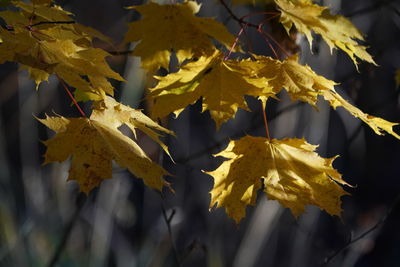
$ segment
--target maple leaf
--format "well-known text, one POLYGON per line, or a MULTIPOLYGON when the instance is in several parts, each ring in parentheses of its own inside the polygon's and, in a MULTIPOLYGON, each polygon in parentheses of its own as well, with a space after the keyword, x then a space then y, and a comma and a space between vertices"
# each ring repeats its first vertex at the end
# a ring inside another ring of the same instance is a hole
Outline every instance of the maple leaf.
POLYGON ((168 69, 171 51, 175 52, 179 62, 194 57, 198 57, 207 54, 209 55, 213 53, 214 47, 210 37, 216 40, 226 46, 231 46, 234 42, 235 38, 227 30, 224 25, 210 18, 203 18, 194 16, 199 10, 201 6, 194 1, 186 1, 181 4, 171 4, 161 5, 151 2, 146 5, 128 7, 136 10, 143 15, 143 19, 129 24, 129 29, 125 36, 124 43, 139 41, 133 52, 133 56, 140 56, 142 61, 142 67, 152 73, 162 67, 168 69))
POLYGON ((47 118, 38 120, 57 133, 54 137, 44 142, 47 147, 44 164, 52 162, 62 162, 66 160, 71 156, 72 160, 68 180, 75 180, 79 183, 81 191, 88 193, 100 184, 103 179, 111 178, 112 174, 112 163, 113 159, 120 167, 126 168, 137 177, 143 179, 145 184, 151 188, 161 190, 164 185, 168 185, 161 177, 170 174, 160 166, 152 162, 141 148, 131 139, 116 129, 124 123, 128 125, 133 131, 136 127, 140 129, 148 128, 145 132, 150 133, 151 137, 160 143, 158 136, 152 130, 152 128, 165 132, 171 133, 162 127, 156 127, 154 122, 149 122, 150 119, 143 115, 136 114, 133 110, 126 106, 122 105, 115 105, 110 99, 106 99, 104 104, 100 110, 95 110, 90 119, 86 118, 45 117, 47 118), (105 111, 106 107, 111 111, 105 111))
POLYGON ((273 59, 271 57, 263 56, 254 56, 257 61, 247 60, 242 62, 243 67, 253 70, 254 75, 266 78, 273 91, 277 93, 283 88, 285 88, 292 100, 300 100, 309 104, 316 108, 316 103, 318 100, 318 96, 322 94, 323 91, 330 90, 334 90, 335 82, 318 75, 307 65, 302 65, 298 63, 299 55, 294 55, 282 61, 273 59))
POLYGON ((100 38, 106 40, 101 33, 72 21, 69 13, 56 6, 39 5, 35 6, 18 1, 14 3, 22 11, 0 11, 0 17, 6 21, 8 29, 0 28, 0 34, 2 41, 0 48, 0 63, 7 61, 13 61, 21 63, 23 68, 27 68, 31 77, 36 83, 38 87, 41 82, 47 80, 49 74, 55 74, 77 90, 78 95, 92 94, 94 99, 100 99, 106 94, 113 95, 113 87, 107 78, 123 81, 124 79, 110 68, 105 60, 109 54, 101 49, 91 47, 92 37, 100 38), (60 21, 66 23, 51 23, 60 21))
POLYGON ((265 96, 273 96, 274 94, 268 86, 266 78, 252 78, 250 73, 247 69, 241 68, 240 61, 234 60, 224 60, 223 55, 216 51, 212 57, 205 56, 201 57, 196 61, 183 65, 177 73, 173 73, 163 77, 157 77, 160 81, 158 85, 154 88, 150 89, 150 97, 156 100, 152 110, 152 118, 161 118, 173 112, 177 115, 188 105, 195 103, 201 97, 203 101, 203 112, 208 109, 218 129, 221 124, 234 117, 239 107, 240 109, 248 110, 244 95, 257 96, 261 94, 265 96))
POLYGON ((331 165, 335 158, 323 158, 314 152, 317 146, 311 145, 303 139, 286 139, 280 140, 246 136, 238 140, 232 140, 225 150, 215 155, 227 158, 220 167, 211 172, 205 172, 214 178, 214 186, 211 192, 211 200, 210 207, 224 207, 228 215, 238 223, 245 215, 247 205, 255 205, 258 190, 264 186, 264 191, 270 200, 276 200, 282 205, 290 209, 293 214, 297 216, 303 213, 306 205, 315 205, 331 214, 340 216, 341 210, 341 197, 347 194, 340 185, 348 185, 331 165))
MULTIPOLYGON (((335 91, 334 86, 338 84, 317 74, 307 65, 302 65, 298 63, 298 56, 294 55, 283 61, 276 60, 269 57, 261 56, 255 56, 257 61, 246 60, 242 62, 243 68, 252 69, 254 75, 268 79, 268 84, 272 87, 272 91, 278 93, 281 88, 285 88, 293 101, 298 100, 306 102, 316 108, 316 103, 318 100, 318 96, 323 96, 330 104, 335 109, 340 106, 344 108, 354 116, 360 119, 370 126, 378 135, 382 135, 387 132, 400 140, 400 136, 393 131, 393 127, 399 124, 390 122, 378 117, 375 117, 365 113, 345 100, 335 91)), ((260 98, 264 97, 262 94, 260 98)))
POLYGON ((160 139, 161 135, 160 132, 172 135, 175 135, 174 132, 167 129, 161 126, 152 120, 144 114, 139 110, 133 109, 116 101, 111 97, 106 97, 101 101, 94 103, 95 108, 91 116, 91 119, 103 122, 115 129, 119 127, 124 124, 128 126, 136 137, 136 130, 134 129, 139 129, 146 134, 153 140, 159 144, 168 155, 170 155, 168 148, 160 139))
POLYGON ((335 109, 338 107, 343 107, 348 111, 354 116, 360 119, 371 127, 376 134, 382 135, 386 132, 390 134, 400 140, 400 135, 393 131, 393 127, 400 124, 384 120, 384 119, 366 114, 356 107, 352 105, 344 99, 334 90, 330 90, 323 93, 325 100, 329 101, 330 105, 335 109))
POLYGON ((351 22, 351 21, 342 16, 330 14, 327 7, 315 4, 310 0, 275 0, 275 1, 282 13, 280 19, 280 21, 283 25, 288 33, 294 25, 299 32, 305 34, 311 46, 313 38, 311 32, 321 35, 331 49, 336 48, 340 49, 347 53, 357 68, 357 58, 376 65, 370 54, 366 50, 367 47, 359 44, 357 40, 364 41, 364 38, 361 33, 351 22))
MULTIPOLYGON (((61 23, 57 25, 59 27, 54 27, 49 24, 46 26, 40 26, 43 28, 49 28, 49 25, 52 30, 51 35, 58 39, 71 39, 77 42, 80 42, 81 45, 91 47, 91 38, 97 38, 101 40, 106 42, 111 43, 111 39, 100 32, 90 27, 88 27, 76 22, 72 23, 61 23)), ((58 22, 67 21, 72 22, 71 17, 73 14, 67 11, 63 10, 60 6, 56 5, 49 7, 48 4, 53 1, 45 0, 37 0, 35 1, 30 1, 35 5, 28 4, 20 1, 14 2, 14 5, 24 11, 29 15, 34 14, 36 18, 35 19, 42 23, 45 22, 58 22)))

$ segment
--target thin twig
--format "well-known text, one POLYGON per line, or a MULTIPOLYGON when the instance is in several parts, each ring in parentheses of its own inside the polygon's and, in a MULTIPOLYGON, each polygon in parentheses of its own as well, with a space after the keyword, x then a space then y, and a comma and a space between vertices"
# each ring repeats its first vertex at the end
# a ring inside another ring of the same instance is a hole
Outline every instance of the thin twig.
POLYGON ((78 220, 81 211, 87 198, 85 194, 83 193, 79 193, 77 200, 77 207, 74 212, 69 222, 65 228, 60 242, 56 248, 49 262, 46 266, 49 267, 55 267, 61 255, 64 250, 71 233, 73 228, 78 220))
POLYGON ((169 238, 171 243, 171 247, 173 252, 174 258, 176 262, 177 266, 181 266, 180 262, 176 247, 174 242, 171 224, 171 222, 176 212, 174 208, 169 216, 168 216, 165 208, 163 200, 162 200, 161 204, 162 212, 164 220, 166 223, 168 231, 169 238))
POLYGON ((238 17, 227 4, 224 0, 219 0, 220 2, 232 18, 233 19, 237 21, 241 26, 246 25, 244 26, 252 27, 257 29, 259 25, 248 22, 243 19, 238 17))
MULTIPOLYGON (((270 39, 280 48, 287 57, 289 57, 289 54, 272 36, 262 29, 262 27, 265 23, 264 21, 259 24, 254 24, 243 19, 250 16, 249 15, 245 15, 245 16, 239 18, 232 10, 224 0, 219 0, 220 2, 227 11, 232 18, 233 19, 238 22, 240 26, 243 30, 244 27, 250 27, 254 28, 261 34, 265 37, 269 38, 270 39)), ((273 15, 270 19, 274 18, 280 13, 271 12, 267 13, 273 15)), ((269 42, 268 43, 269 45, 272 50, 276 53, 275 51, 269 42)))
POLYGON ((400 202, 400 194, 398 194, 392 203, 389 209, 383 218, 382 218, 373 226, 361 234, 356 238, 352 239, 349 241, 344 245, 333 253, 332 254, 331 256, 325 258, 324 262, 321 266, 326 266, 330 262, 338 255, 347 248, 351 245, 358 241, 362 239, 369 234, 380 227, 387 222, 388 218, 392 215, 393 211, 400 202))
MULTIPOLYGON (((50 24, 73 24, 77 22, 73 21, 42 21, 29 25, 23 25, 29 30, 33 27, 41 25, 50 24)), ((11 25, 1 25, 1 27, 9 31, 14 31, 14 27, 11 25)))

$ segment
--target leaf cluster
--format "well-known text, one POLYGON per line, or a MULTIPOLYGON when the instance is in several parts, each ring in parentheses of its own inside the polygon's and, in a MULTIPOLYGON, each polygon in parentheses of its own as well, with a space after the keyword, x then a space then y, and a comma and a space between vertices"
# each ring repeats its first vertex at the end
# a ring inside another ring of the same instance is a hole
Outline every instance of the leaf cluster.
MULTIPOLYGON (((0 17, 7 23, 0 31, 0 64, 7 61, 18 62, 22 68, 27 70, 38 86, 52 74, 74 89, 74 101, 93 101, 91 115, 78 118, 65 118, 59 115, 38 120, 57 133, 54 137, 44 142, 47 147, 44 164, 64 161, 71 157, 72 161, 68 179, 78 181, 81 191, 88 193, 105 179, 112 178, 112 161, 127 169, 149 187, 161 191, 165 185, 169 186, 162 177, 170 174, 149 158, 134 140, 121 132, 118 127, 125 125, 135 134, 138 128, 157 143, 169 155, 168 148, 160 138, 165 134, 174 134, 139 111, 117 102, 113 97, 114 89, 109 79, 124 81, 123 77, 110 68, 106 60, 110 53, 93 46, 93 39, 97 38, 105 42, 112 42, 99 32, 74 21, 71 14, 48 0, 35 0, 30 4, 20 1, 11 1, 17 11, 0 11, 0 17)), ((152 76, 161 68, 169 70, 172 56, 179 62, 179 71, 163 76, 155 76, 157 84, 149 90, 148 98, 155 101, 151 113, 152 119, 162 118, 173 112, 177 117, 183 109, 201 99, 203 113, 208 110, 218 129, 222 124, 233 118, 239 109, 248 110, 245 95, 261 99, 263 111, 269 98, 278 98, 277 94, 285 89, 293 101, 303 101, 314 107, 319 99, 324 99, 334 108, 341 107, 370 126, 374 132, 380 135, 388 133, 399 139, 399 135, 393 131, 394 123, 367 114, 351 104, 334 90, 337 83, 315 73, 309 66, 300 64, 298 54, 291 55, 283 50, 287 57, 283 59, 253 54, 240 48, 240 35, 247 27, 256 26, 260 35, 270 37, 263 29, 263 24, 257 25, 248 23, 243 19, 238 19, 241 30, 235 38, 223 25, 214 19, 196 16, 202 6, 195 1, 185 1, 181 3, 162 5, 152 2, 143 5, 130 7, 141 14, 142 19, 130 23, 123 44, 137 42, 130 56, 141 57, 142 67, 152 76), (241 56, 231 59, 232 51, 238 51, 241 56)), ((269 199, 276 200, 297 216, 304 212, 305 205, 315 205, 333 215, 341 215, 341 196, 348 194, 341 186, 348 185, 331 165, 336 157, 327 159, 319 156, 315 151, 317 146, 311 145, 303 139, 271 139, 268 135, 264 137, 246 136, 238 140, 232 140, 226 149, 216 155, 227 159, 215 170, 207 173, 214 178, 210 207, 224 207, 228 215, 238 223, 244 217, 247 205, 255 205, 257 193, 262 187, 269 199)), ((349 20, 339 15, 332 15, 327 7, 318 5, 309 0, 276 0, 267 2, 276 4, 280 22, 289 34, 293 28, 306 36, 311 46, 314 34, 320 35, 330 48, 343 50, 357 66, 361 60, 377 65, 362 43, 363 35, 349 20)), ((265 1, 232 1, 239 4, 267 3, 265 1)))

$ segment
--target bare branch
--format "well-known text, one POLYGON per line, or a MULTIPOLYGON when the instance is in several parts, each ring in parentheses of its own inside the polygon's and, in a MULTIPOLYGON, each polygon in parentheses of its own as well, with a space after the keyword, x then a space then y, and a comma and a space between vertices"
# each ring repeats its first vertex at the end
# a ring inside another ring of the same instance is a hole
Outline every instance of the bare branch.
POLYGON ((400 202, 400 194, 398 194, 392 203, 390 207, 384 217, 379 220, 376 224, 360 235, 356 238, 352 239, 345 244, 340 248, 333 253, 328 257, 325 258, 323 263, 322 266, 326 266, 330 262, 338 255, 350 246, 360 240, 386 223, 389 217, 392 215, 393 211, 397 206, 400 202))

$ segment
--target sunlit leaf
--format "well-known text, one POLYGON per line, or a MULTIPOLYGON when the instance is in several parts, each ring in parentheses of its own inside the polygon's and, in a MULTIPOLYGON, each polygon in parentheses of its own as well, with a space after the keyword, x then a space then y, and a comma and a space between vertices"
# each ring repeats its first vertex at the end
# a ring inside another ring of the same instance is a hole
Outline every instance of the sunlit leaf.
POLYGON ((212 54, 215 48, 210 37, 218 41, 224 45, 229 46, 233 44, 235 37, 228 32, 224 25, 211 18, 202 18, 194 15, 200 10, 200 5, 195 1, 186 1, 181 4, 168 4, 162 5, 152 2, 146 5, 134 6, 130 7, 142 14, 142 19, 129 24, 129 30, 126 34, 125 38, 125 42, 131 42, 140 41, 133 51, 133 55, 141 57, 142 63, 142 67, 151 72, 157 71, 159 67, 169 68, 169 64, 171 51, 175 52, 179 62, 189 58, 212 54))
POLYGON ((213 171, 206 173, 214 177, 214 185, 211 191, 211 200, 210 207, 224 207, 228 215, 238 223, 245 216, 247 205, 255 205, 258 190, 263 188, 269 200, 277 200, 281 205, 290 209, 293 214, 297 216, 303 213, 306 205, 315 205, 333 215, 341 216, 341 197, 347 194, 340 185, 346 185, 340 174, 331 166, 335 158, 324 159, 314 152, 317 146, 310 145, 304 139, 288 139, 280 140, 246 136, 238 140, 232 140, 225 150, 215 155, 227 158, 220 167, 213 171))
POLYGON ((270 96, 274 95, 265 78, 252 78, 246 68, 241 68, 241 62, 238 60, 225 60, 222 54, 216 52, 212 57, 200 57, 197 61, 189 63, 183 66, 177 73, 173 73, 164 77, 159 77, 160 81, 156 87, 151 89, 150 96, 156 100, 152 111, 152 116, 156 118, 165 116, 172 112, 178 115, 186 106, 194 103, 202 97, 203 111, 208 110, 219 128, 221 124, 234 117, 239 107, 240 109, 248 110, 244 95, 257 96, 261 95, 270 96))
POLYGON ((161 190, 164 185, 169 185, 161 178, 169 173, 162 168, 162 167, 151 161, 142 149, 130 138, 122 134, 117 128, 123 124, 127 124, 133 131, 136 127, 142 130, 167 150, 167 147, 160 141, 159 136, 154 130, 161 131, 167 133, 173 133, 166 129, 157 125, 146 116, 135 110, 123 105, 119 105, 114 101, 107 97, 104 104, 98 103, 98 109, 95 109, 90 119, 82 118, 46 117, 48 118, 38 120, 57 133, 54 137, 44 142, 47 147, 44 164, 55 162, 62 162, 71 157, 72 159, 68 180, 75 180, 79 183, 81 191, 88 193, 100 184, 102 180, 107 179, 112 177, 112 161, 115 161, 121 168, 126 168, 137 177, 143 179, 145 184, 151 188, 161 190))
POLYGON ((282 13, 280 20, 288 33, 294 25, 300 33, 305 34, 311 46, 313 40, 312 33, 313 32, 320 35, 326 42, 329 46, 331 50, 334 48, 340 49, 347 53, 357 67, 358 62, 357 58, 371 63, 376 64, 369 53, 366 50, 365 46, 360 44, 359 41, 364 41, 364 38, 361 33, 349 20, 342 16, 338 15, 331 15, 327 7, 315 4, 310 0, 275 0, 282 13))

